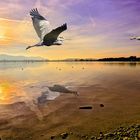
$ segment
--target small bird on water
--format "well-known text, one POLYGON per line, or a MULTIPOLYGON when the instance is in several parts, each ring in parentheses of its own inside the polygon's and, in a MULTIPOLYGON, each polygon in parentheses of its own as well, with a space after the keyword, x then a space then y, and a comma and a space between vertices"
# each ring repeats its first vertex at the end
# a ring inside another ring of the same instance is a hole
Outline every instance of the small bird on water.
POLYGON ((62 45, 64 40, 64 38, 63 37, 59 37, 59 36, 63 31, 67 30, 67 25, 66 23, 61 26, 57 27, 58 28, 52 29, 50 28, 50 24, 48 20, 46 19, 39 13, 37 7, 36 9, 32 9, 30 12, 30 13, 32 20, 34 28, 39 38, 40 38, 40 42, 34 45, 30 46, 27 47, 26 50, 31 48, 34 47, 45 46, 43 45, 47 46, 58 45, 62 45))

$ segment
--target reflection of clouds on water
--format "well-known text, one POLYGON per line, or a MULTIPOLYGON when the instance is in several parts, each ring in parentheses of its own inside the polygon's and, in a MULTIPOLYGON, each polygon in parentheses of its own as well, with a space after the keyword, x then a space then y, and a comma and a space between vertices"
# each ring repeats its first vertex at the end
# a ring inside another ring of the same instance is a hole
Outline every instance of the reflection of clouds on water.
MULTIPOLYGON (((42 114, 39 109, 38 106, 40 104, 46 103, 47 100, 53 100, 61 94, 57 92, 54 92, 50 91, 47 87, 43 88, 37 84, 30 84, 30 85, 26 83, 26 84, 21 82, 17 83, 9 82, 5 80, 6 81, 0 81, 0 106, 5 106, 9 104, 10 105, 21 102, 24 102, 26 106, 28 106, 29 107, 31 111, 35 112, 39 119, 42 119, 42 114)), ((17 112, 16 112, 17 114, 19 113, 17 112)), ((8 115, 8 112, 7 113, 8 115)))
MULTIPOLYGON (((93 92, 103 92, 108 90, 112 92, 121 90, 129 92, 133 90, 133 92, 139 92, 140 82, 139 76, 140 72, 140 63, 135 63, 131 64, 127 63, 95 63, 97 62, 81 63, 78 62, 74 63, 69 62, 67 63, 62 63, 55 62, 51 63, 4 63, 0 63, 0 83, 5 83, 4 88, 0 89, 0 104, 9 104, 12 106, 13 103, 23 102, 22 106, 29 109, 31 112, 35 112, 39 119, 42 119, 43 115, 39 109, 40 105, 45 107, 47 105, 48 101, 53 100, 60 96, 62 93, 72 94, 69 89, 73 90, 79 88, 91 87, 93 92), (65 86, 60 86, 59 84, 63 85, 65 86), (132 66, 134 66, 132 70, 132 66), (58 70, 61 69, 61 71, 58 70)), ((19 111, 23 112, 23 108, 19 111)), ((5 110, 4 108, 0 113, 5 110)), ((16 108, 14 112, 17 112, 16 108)))
MULTIPOLYGON (((19 122, 23 120, 30 114, 35 115, 36 115, 39 120, 42 120, 44 115, 43 111, 39 109, 41 109, 43 107, 47 106, 48 101, 54 100, 59 96, 62 94, 62 90, 61 93, 60 93, 56 91, 51 91, 45 83, 44 81, 44 85, 40 84, 40 83, 25 85, 24 86, 20 85, 20 90, 18 90, 20 96, 17 95, 17 93, 14 93, 11 95, 13 98, 10 97, 11 102, 3 104, 0 105, 0 115, 1 113, 0 119, 13 119, 15 120, 17 118, 19 122), (43 89, 42 87, 43 85, 43 89)), ((48 86, 55 87, 54 85, 50 85, 48 86)), ((8 127, 3 125, 1 126, 0 127, 8 127)), ((13 123, 17 123, 16 121, 13 123)), ((64 88, 63 85, 62 87, 64 88)), ((19 87, 19 84, 18 85, 19 87)))
POLYGON ((43 92, 41 96, 37 98, 38 102, 38 104, 42 104, 46 103, 48 94, 48 92, 43 92))
POLYGON ((42 92, 41 96, 40 96, 37 98, 38 104, 43 104, 47 102, 47 100, 53 100, 59 96, 61 94, 58 92, 44 91, 46 92, 42 92))
POLYGON ((26 104, 33 112, 35 112, 38 118, 41 119, 43 118, 43 115, 39 109, 39 106, 42 105, 47 105, 47 101, 55 100, 58 97, 63 93, 63 94, 66 93, 74 94, 76 93, 77 95, 77 92, 73 91, 68 89, 63 86, 59 85, 47 86, 48 85, 44 82, 43 84, 38 83, 34 84, 31 84, 24 87, 24 90, 26 95, 23 97, 22 98, 26 104))
POLYGON ((33 68, 38 67, 44 64, 45 63, 41 63, 27 62, 0 62, 0 70, 8 70, 12 69, 13 70, 14 69, 23 70, 27 68, 33 68))
POLYGON ((44 101, 44 104, 46 99, 46 101, 49 100, 53 100, 59 96, 60 96, 60 94, 64 93, 77 94, 77 92, 69 89, 61 85, 59 85, 47 86, 44 82, 44 86, 43 84, 36 83, 38 84, 36 84, 25 86, 24 90, 26 91, 28 98, 29 99, 31 99, 35 101, 36 100, 38 100, 38 103, 43 103, 44 101))

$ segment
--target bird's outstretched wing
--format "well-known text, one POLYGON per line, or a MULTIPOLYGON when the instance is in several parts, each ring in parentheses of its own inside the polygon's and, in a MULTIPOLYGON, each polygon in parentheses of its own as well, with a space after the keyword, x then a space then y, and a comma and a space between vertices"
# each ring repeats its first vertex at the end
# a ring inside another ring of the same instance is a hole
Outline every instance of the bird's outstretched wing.
POLYGON ((62 25, 63 26, 57 27, 58 28, 52 30, 52 31, 45 35, 44 39, 43 40, 44 42, 51 41, 49 40, 55 41, 58 37, 60 34, 61 33, 66 30, 67 30, 67 24, 66 23, 62 25))
POLYGON ((36 7, 36 9, 32 9, 30 12, 31 18, 32 16, 33 25, 37 34, 41 41, 42 39, 43 41, 44 36, 51 31, 50 26, 49 20, 48 22, 42 15, 41 16, 37 9, 36 7))

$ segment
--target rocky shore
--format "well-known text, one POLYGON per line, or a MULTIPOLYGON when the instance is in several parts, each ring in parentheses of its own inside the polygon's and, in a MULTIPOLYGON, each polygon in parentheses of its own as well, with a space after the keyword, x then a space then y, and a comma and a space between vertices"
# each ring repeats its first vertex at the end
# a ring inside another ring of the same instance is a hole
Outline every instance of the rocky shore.
POLYGON ((81 140, 140 140, 140 124, 136 124, 126 127, 120 127, 116 129, 113 131, 111 131, 107 133, 100 132, 98 136, 91 135, 87 135, 77 134, 73 132, 65 132, 55 136, 51 136, 50 139, 55 140, 67 139, 72 140, 70 139, 81 140))

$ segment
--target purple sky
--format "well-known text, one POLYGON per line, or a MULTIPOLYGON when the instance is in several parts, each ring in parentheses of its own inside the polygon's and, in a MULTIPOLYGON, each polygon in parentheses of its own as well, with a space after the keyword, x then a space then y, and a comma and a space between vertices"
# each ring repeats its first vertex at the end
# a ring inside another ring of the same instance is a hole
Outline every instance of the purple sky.
MULTIPOLYGON (((140 41, 130 41, 129 38, 132 35, 140 35, 140 1, 138 0, 86 0, 25 0, 5 0, 0 2, 0 18, 5 19, 19 20, 22 21, 27 20, 31 22, 29 14, 30 8, 37 7, 42 14, 51 22, 53 27, 59 26, 65 22, 69 23, 68 24, 69 30, 64 34, 67 38, 71 38, 73 40, 65 43, 62 52, 65 53, 63 57, 77 57, 75 56, 84 57, 98 57, 119 56, 140 55, 140 41)), ((35 55, 37 49, 31 51, 27 53, 26 52, 22 53, 21 52, 25 44, 20 43, 16 43, 16 45, 12 44, 10 48, 7 50, 0 44, 1 49, 3 53, 7 53, 28 55, 32 55, 32 51, 35 55)), ((50 52, 48 57, 53 58, 57 56, 52 53, 57 53, 58 49, 53 49, 48 51, 50 52)), ((42 50, 39 50, 40 54, 43 53, 43 57, 47 51, 43 48, 42 50)), ((34 31, 30 36, 33 37, 36 35, 34 31)))

